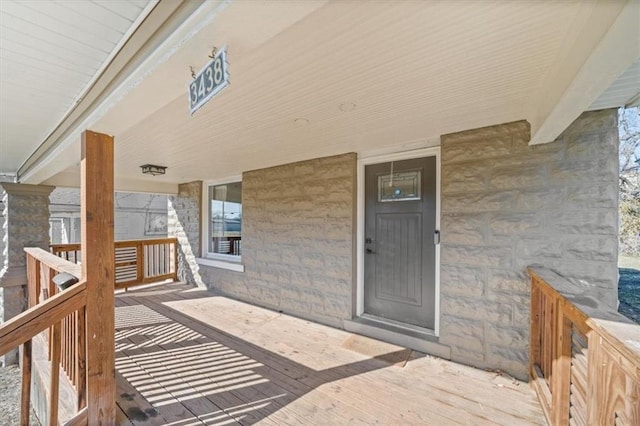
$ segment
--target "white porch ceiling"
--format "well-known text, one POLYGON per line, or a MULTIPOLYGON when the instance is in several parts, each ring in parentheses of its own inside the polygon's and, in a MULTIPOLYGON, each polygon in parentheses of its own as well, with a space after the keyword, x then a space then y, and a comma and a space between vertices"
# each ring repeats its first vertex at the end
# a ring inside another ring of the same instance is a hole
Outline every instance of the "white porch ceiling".
POLYGON ((74 0, 57 1, 25 0, 1 0, 0 5, 0 115, 0 172, 15 172, 20 165, 54 129, 122 45, 148 11, 150 0, 96 0, 92 1, 74 0))
MULTIPOLYGON (((223 179, 253 169, 344 152, 372 153, 437 145, 441 134, 523 119, 535 123, 561 94, 608 32, 627 2, 621 1, 452 1, 230 1, 215 6, 207 2, 153 57, 85 120, 86 127, 116 136, 116 185, 121 190, 174 191, 178 182, 223 179), (192 116, 188 112, 187 86, 190 80, 189 66, 199 69, 206 61, 212 46, 228 46, 231 85, 192 116), (165 176, 141 176, 139 165, 147 163, 169 166, 165 176)), ((78 133, 67 138, 54 155, 24 176, 26 182, 77 185, 78 133)), ((628 48, 637 49, 632 39, 628 48)))

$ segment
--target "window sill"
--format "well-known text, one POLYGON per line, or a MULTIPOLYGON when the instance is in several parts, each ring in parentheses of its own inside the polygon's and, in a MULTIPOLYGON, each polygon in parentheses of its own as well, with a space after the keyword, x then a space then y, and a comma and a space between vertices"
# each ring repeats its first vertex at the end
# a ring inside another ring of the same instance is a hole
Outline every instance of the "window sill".
POLYGON ((207 258, 197 258, 196 261, 199 265, 212 267, 216 268, 229 270, 237 272, 244 272, 244 266, 242 263, 226 260, 215 259, 207 258))

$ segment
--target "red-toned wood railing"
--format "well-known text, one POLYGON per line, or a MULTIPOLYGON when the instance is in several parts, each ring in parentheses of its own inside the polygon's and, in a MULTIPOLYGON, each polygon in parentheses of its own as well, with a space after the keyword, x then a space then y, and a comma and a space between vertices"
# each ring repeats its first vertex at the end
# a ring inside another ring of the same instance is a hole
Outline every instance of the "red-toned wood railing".
POLYGON ((537 394, 549 424, 558 425, 635 425, 640 424, 640 327, 621 315, 603 308, 597 294, 588 294, 584 288, 578 288, 554 272, 541 268, 529 268, 531 285, 530 373, 533 387, 537 394))
POLYGON ((21 424, 26 425, 29 421, 31 380, 33 361, 34 338, 40 334, 40 342, 44 343, 50 363, 50 379, 48 395, 49 425, 58 425, 59 394, 61 371, 67 376, 77 395, 75 403, 78 413, 86 407, 86 334, 85 330, 86 282, 80 282, 64 291, 58 291, 52 280, 57 273, 66 272, 76 276, 81 274, 79 266, 36 248, 27 248, 28 310, 6 322, 0 326, 0 355, 22 344, 22 362, 21 424))
MULTIPOLYGON (((177 238, 171 238, 119 241, 115 242, 115 288, 124 288, 136 285, 158 282, 170 279, 177 280, 177 238)), ((58 256, 76 263, 80 263, 82 254, 80 244, 58 244, 50 246, 51 251, 58 256)))

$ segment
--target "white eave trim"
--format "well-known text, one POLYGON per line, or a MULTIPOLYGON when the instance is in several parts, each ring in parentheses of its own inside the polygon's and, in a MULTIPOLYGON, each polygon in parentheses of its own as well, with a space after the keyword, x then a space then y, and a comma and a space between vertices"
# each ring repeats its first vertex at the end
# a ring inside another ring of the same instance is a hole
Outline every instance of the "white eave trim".
POLYGON ((592 103, 634 62, 640 57, 640 0, 629 0, 603 38, 580 69, 571 83, 548 115, 533 132, 530 143, 532 145, 548 143, 553 141, 582 113, 587 110, 592 103))

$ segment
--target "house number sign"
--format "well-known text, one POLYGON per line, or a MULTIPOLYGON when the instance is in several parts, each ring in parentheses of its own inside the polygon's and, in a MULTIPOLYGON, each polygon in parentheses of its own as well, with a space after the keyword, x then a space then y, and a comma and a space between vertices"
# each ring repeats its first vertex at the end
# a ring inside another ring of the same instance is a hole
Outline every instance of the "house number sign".
POLYGON ((217 52, 213 58, 199 73, 195 75, 192 81, 189 85, 189 95, 190 113, 192 114, 205 104, 229 84, 228 64, 226 60, 226 49, 222 49, 217 52))

